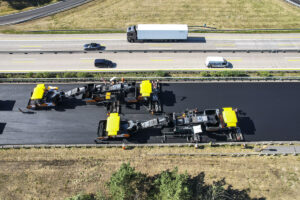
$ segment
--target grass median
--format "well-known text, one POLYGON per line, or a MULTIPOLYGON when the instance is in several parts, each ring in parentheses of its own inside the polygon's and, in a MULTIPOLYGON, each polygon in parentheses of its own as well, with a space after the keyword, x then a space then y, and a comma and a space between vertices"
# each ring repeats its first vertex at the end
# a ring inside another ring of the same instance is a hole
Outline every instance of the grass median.
POLYGON ((282 0, 222 0, 167 0, 163 1, 159 0, 94 0, 94 1, 68 11, 51 16, 17 25, 0 27, 2 31, 11 32, 40 30, 93 29, 112 29, 125 30, 126 27, 133 24, 148 23, 183 23, 192 26, 201 26, 205 24, 210 27, 218 29, 261 29, 259 28, 294 29, 300 27, 300 13, 298 8, 282 0))
POLYGON ((210 183, 225 178, 227 183, 232 185, 236 189, 250 189, 249 195, 253 198, 265 197, 267 199, 296 199, 300 194, 298 189, 300 186, 300 156, 281 156, 261 157, 257 156, 243 157, 221 157, 199 156, 155 156, 156 154, 167 153, 187 153, 232 152, 249 151, 251 150, 243 150, 238 146, 233 147, 227 146, 224 147, 204 147, 204 149, 195 149, 191 147, 151 147, 135 148, 125 151, 120 148, 98 148, 28 149, 20 149, 0 150, 0 165, 1 169, 0 176, 0 198, 9 199, 63 199, 81 193, 95 193, 99 190, 106 191, 105 181, 106 183, 112 174, 119 169, 122 163, 130 162, 137 170, 152 176, 159 173, 163 170, 172 169, 177 166, 180 173, 187 171, 190 175, 194 176, 204 171, 206 179, 205 182, 210 183))

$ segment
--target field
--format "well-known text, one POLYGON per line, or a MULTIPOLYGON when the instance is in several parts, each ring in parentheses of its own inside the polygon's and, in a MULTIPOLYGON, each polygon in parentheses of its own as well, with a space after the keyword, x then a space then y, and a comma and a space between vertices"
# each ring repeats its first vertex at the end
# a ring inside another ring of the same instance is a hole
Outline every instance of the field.
POLYGON ((129 25, 141 23, 185 23, 191 26, 201 26, 205 24, 210 27, 221 29, 272 28, 285 29, 300 28, 300 9, 281 0, 190 0, 132 0, 94 0, 92 2, 71 10, 41 19, 17 25, 2 27, 0 30, 20 31, 41 30, 79 29, 124 29, 129 25))
POLYGON ((242 157, 179 156, 158 156, 154 154, 171 153, 188 153, 221 152, 254 151, 250 149, 243 150, 239 147, 206 147, 203 149, 195 149, 191 147, 185 147, 181 148, 173 147, 158 147, 148 148, 136 148, 125 151, 119 148, 98 148, 42 149, 30 149, 0 150, 0 199, 63 199, 82 192, 88 193, 100 190, 105 190, 105 183, 109 178, 113 172, 117 171, 121 164, 129 162, 139 171, 152 175, 157 174, 163 170, 172 169, 177 165, 180 173, 187 172, 192 175, 196 175, 201 172, 205 172, 207 184, 225 177, 227 183, 232 185, 236 189, 250 189, 250 196, 258 198, 263 197, 269 199, 297 199, 300 195, 300 167, 300 156, 276 156, 262 157, 258 156, 242 157))

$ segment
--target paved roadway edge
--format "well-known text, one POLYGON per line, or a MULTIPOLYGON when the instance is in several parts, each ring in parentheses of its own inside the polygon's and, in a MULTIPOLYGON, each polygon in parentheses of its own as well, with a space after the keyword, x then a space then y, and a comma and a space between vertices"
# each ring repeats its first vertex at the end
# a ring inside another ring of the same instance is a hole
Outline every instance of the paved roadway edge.
POLYGON ((299 5, 298 1, 292 0, 284 0, 287 2, 291 4, 300 8, 300 3, 299 5))
MULTIPOLYGON (((160 143, 162 144, 124 144, 126 143, 120 144, 47 144, 25 145, 0 145, 0 149, 29 149, 33 148, 38 149, 45 148, 43 149, 58 148, 58 149, 65 148, 122 148, 126 151, 126 148, 133 148, 156 147, 193 147, 196 149, 207 146, 213 147, 232 146, 242 146, 247 148, 247 145, 265 146, 268 145, 286 145, 291 146, 300 145, 300 141, 288 141, 290 142, 284 141, 263 141, 259 142, 240 142, 206 143, 180 143, 166 144, 160 143)), ((233 157, 248 156, 268 156, 273 155, 271 156, 282 155, 284 156, 289 155, 293 155, 295 156, 300 155, 300 153, 295 150, 292 152, 281 152, 267 153, 262 151, 266 148, 262 147, 255 152, 239 153, 210 153, 174 154, 153 154, 153 156, 229 156, 233 157)))
MULTIPOLYGON (((300 71, 300 68, 299 68, 278 67, 280 68, 243 68, 223 69, 225 68, 220 69, 216 69, 198 68, 200 69, 194 68, 176 69, 170 68, 158 69, 152 70, 154 69, 140 69, 136 68, 120 69, 110 70, 112 69, 75 69, 55 70, 0 70, 0 73, 20 73, 37 72, 35 73, 42 72, 51 72, 55 73, 55 72, 59 73, 66 72, 103 72, 114 73, 139 72, 149 72, 166 71, 179 72, 177 73, 191 72, 212 71, 242 71, 246 72, 261 71, 296 71, 300 71)), ((180 77, 183 78, 196 78, 194 77, 180 77)), ((163 77, 166 79, 170 79, 170 77, 163 77)), ((158 78, 156 77, 151 77, 154 78, 158 78)))

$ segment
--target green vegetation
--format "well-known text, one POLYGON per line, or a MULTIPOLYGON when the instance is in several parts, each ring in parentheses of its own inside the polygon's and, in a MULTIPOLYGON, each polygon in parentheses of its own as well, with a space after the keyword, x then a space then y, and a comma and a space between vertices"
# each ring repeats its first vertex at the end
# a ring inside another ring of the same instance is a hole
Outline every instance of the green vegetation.
MULTIPOLYGON (((109 32, 113 29, 125 31, 126 27, 133 24, 146 23, 184 23, 190 26, 201 26, 204 24, 217 29, 294 29, 300 28, 300 15, 299 8, 281 0, 208 0, 146 0, 102 0, 100 1, 94 1, 73 9, 55 15, 21 24, 1 27, 1 31, 8 33, 14 33, 26 31, 49 30, 77 30, 83 29, 90 30, 97 29, 95 30, 103 29, 109 32)), ((245 32, 262 32, 258 30, 249 31, 245 30, 245 32)), ((282 32, 280 31, 270 31, 273 32, 282 32)))
POLYGON ((300 72, 288 71, 231 71, 184 71, 180 72, 172 71, 156 71, 150 72, 152 71, 138 72, 44 72, 34 73, 30 72, 26 73, 0 73, 0 78, 9 78, 13 79, 20 78, 28 78, 26 79, 35 78, 68 78, 83 79, 90 78, 99 79, 115 77, 139 77, 137 78, 146 77, 152 77, 154 78, 159 77, 172 78, 170 77, 179 78, 185 77, 190 78, 206 78, 221 77, 219 78, 226 77, 270 77, 300 77, 300 72))
POLYGON ((232 186, 227 184, 224 178, 221 180, 215 181, 211 184, 206 184, 204 179, 206 175, 202 172, 194 177, 193 177, 186 172, 182 174, 178 173, 178 169, 168 170, 163 171, 159 174, 152 176, 138 172, 128 164, 123 163, 118 171, 112 174, 110 181, 106 184, 108 185, 109 195, 105 196, 100 191, 101 196, 94 194, 80 194, 65 200, 98 200, 103 199, 124 200, 141 199, 145 200, 147 199, 152 200, 156 199, 161 200, 188 200, 192 199, 196 200, 200 199, 207 200, 211 200, 215 199, 222 200, 251 200, 250 196, 248 194, 249 190, 240 190, 232 189, 232 186))
POLYGON ((51 3, 54 3, 61 0, 0 0, 0 16, 5 15, 11 14, 24 11, 31 9, 38 8, 36 7, 44 6, 51 3))

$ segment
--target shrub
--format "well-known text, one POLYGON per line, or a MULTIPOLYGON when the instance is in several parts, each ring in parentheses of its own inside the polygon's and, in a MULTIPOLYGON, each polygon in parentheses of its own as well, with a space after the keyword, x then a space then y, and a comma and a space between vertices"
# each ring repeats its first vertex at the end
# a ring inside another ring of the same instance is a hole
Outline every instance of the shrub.
POLYGON ((78 78, 84 78, 93 77, 93 75, 89 73, 85 72, 78 72, 77 75, 78 78))
POLYGON ((76 78, 77 76, 76 72, 67 72, 63 74, 63 77, 66 78, 76 78))
POLYGON ((187 173, 183 174, 178 174, 178 170, 176 167, 174 170, 170 171, 163 171, 155 181, 156 184, 159 189, 158 199, 182 200, 188 200, 191 198, 191 194, 192 192, 190 188, 191 188, 189 182, 190 177, 187 173))
POLYGON ((44 78, 44 77, 43 73, 36 73, 35 76, 37 78, 44 78))
POLYGON ((164 71, 156 71, 155 74, 157 77, 169 77, 170 75, 168 72, 164 71))
POLYGON ((206 77, 210 77, 211 76, 210 72, 205 72, 207 71, 203 72, 202 71, 201 76, 206 77))
POLYGON ((35 75, 31 72, 27 73, 25 75, 26 78, 33 78, 34 76, 35 75))
POLYGON ((112 175, 108 184, 109 188, 111 194, 113 199, 120 200, 142 199, 144 199, 146 196, 143 195, 144 186, 144 182, 146 181, 147 176, 139 172, 136 172, 134 168, 130 166, 130 164, 129 163, 125 164, 123 163, 118 171, 112 175))
POLYGON ((261 71, 263 72, 258 72, 258 76, 263 77, 271 77, 272 75, 270 72, 266 71, 261 71))

